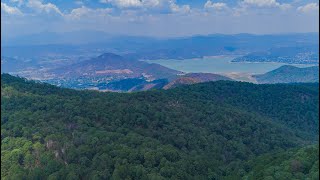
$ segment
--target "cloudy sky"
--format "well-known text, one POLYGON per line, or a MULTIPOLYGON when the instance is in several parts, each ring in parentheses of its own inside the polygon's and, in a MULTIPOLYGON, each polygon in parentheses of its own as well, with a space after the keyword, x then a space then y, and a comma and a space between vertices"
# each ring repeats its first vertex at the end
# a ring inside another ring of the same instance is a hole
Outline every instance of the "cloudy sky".
POLYGON ((86 30, 93 30, 104 31, 111 34, 137 35, 163 37, 188 36, 198 34, 206 34, 221 33, 225 34, 246 33, 266 34, 279 33, 306 32, 319 32, 319 0, 206 0, 1 0, 1 36, 10 37, 41 32, 66 32, 86 30))

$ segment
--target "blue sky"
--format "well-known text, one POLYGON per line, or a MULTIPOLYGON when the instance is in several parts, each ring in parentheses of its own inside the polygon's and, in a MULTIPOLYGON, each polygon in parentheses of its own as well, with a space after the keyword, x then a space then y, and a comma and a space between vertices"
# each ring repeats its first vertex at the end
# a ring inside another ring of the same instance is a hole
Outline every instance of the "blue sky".
POLYGON ((65 32, 87 30, 98 30, 113 34, 137 35, 163 37, 188 36, 198 34, 208 34, 221 33, 225 34, 246 33, 264 34, 302 32, 319 32, 319 1, 311 0, 1 0, 1 37, 12 37, 21 35, 38 33, 43 31, 58 32, 65 32))

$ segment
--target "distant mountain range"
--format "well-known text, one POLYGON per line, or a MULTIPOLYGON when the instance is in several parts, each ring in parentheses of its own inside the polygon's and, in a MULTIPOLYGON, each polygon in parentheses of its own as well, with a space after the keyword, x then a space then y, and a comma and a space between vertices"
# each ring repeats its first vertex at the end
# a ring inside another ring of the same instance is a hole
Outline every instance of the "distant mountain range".
POLYGON ((258 83, 292 83, 311 82, 319 82, 319 66, 308 67, 304 68, 300 68, 293 66, 288 65, 284 65, 279 68, 261 75, 256 75, 252 76, 257 80, 258 83))
MULTIPOLYGON (((57 57, 55 56, 87 55, 96 56, 105 52, 110 52, 118 54, 130 59, 179 59, 198 58, 206 56, 225 55, 247 55, 244 59, 254 59, 255 55, 249 53, 265 52, 278 53, 276 48, 286 48, 287 53, 291 54, 297 51, 294 47, 301 47, 298 56, 302 58, 301 63, 311 63, 306 60, 311 59, 312 63, 318 55, 310 54, 310 47, 315 47, 319 46, 319 33, 288 34, 268 35, 238 34, 228 35, 218 34, 165 39, 161 39, 146 37, 118 36, 113 36, 99 32, 86 32, 81 36, 81 32, 63 34, 55 33, 43 33, 9 39, 2 41, 1 51, 3 56, 14 57, 41 57, 46 56, 57 57), (76 39, 75 37, 82 37, 76 39)), ((282 61, 292 61, 292 58, 297 56, 292 56, 282 61)), ((270 62, 270 57, 265 60, 270 62)), ((271 61, 279 61, 278 58, 271 61)))

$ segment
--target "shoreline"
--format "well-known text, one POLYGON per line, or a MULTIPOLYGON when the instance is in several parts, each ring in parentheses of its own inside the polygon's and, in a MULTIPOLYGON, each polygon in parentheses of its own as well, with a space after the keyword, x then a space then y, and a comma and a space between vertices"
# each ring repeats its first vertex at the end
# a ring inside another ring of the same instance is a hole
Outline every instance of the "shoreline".
MULTIPOLYGON (((300 64, 294 63, 276 62, 257 62, 241 61, 237 61, 229 60, 228 63, 235 64, 273 64, 284 65, 301 66, 309 66, 307 67, 314 66, 319 66, 320 64, 300 64)), ((192 61, 205 60, 209 60, 209 58, 215 58, 215 59, 220 57, 224 58, 228 57, 231 58, 231 56, 226 55, 223 55, 219 56, 208 56, 201 58, 182 59, 163 59, 145 60, 140 60, 138 61, 143 61, 149 63, 153 63, 160 64, 155 62, 157 61, 174 61, 178 62, 185 61, 192 61)), ((220 58, 219 60, 221 60, 220 58)))
POLYGON ((234 63, 234 64, 238 63, 245 64, 280 64, 285 65, 300 66, 319 66, 319 64, 301 64, 291 63, 275 62, 256 62, 240 61, 239 62, 237 61, 235 62, 229 61, 229 63, 234 63))

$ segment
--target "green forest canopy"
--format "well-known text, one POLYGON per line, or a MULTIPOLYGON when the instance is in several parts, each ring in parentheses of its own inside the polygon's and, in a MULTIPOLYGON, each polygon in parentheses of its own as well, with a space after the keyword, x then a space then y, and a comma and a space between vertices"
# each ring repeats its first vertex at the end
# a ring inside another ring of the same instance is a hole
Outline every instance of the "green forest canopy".
POLYGON ((318 143, 319 126, 319 91, 318 84, 258 85, 247 83, 223 81, 204 83, 167 90, 158 90, 134 93, 103 93, 91 91, 79 91, 59 88, 51 85, 38 83, 3 74, 1 80, 1 178, 6 179, 168 179, 246 179, 257 176, 271 179, 277 177, 260 171, 261 163, 264 164, 264 158, 270 161, 270 167, 275 166, 270 159, 278 153, 288 154, 279 160, 286 167, 295 160, 300 161, 303 171, 285 168, 278 170, 296 178, 303 177, 312 179, 319 176, 314 168, 319 162, 303 161, 296 158, 295 151, 303 152, 313 147, 312 153, 302 153, 301 160, 310 156, 319 157, 319 148, 312 145, 318 143))

